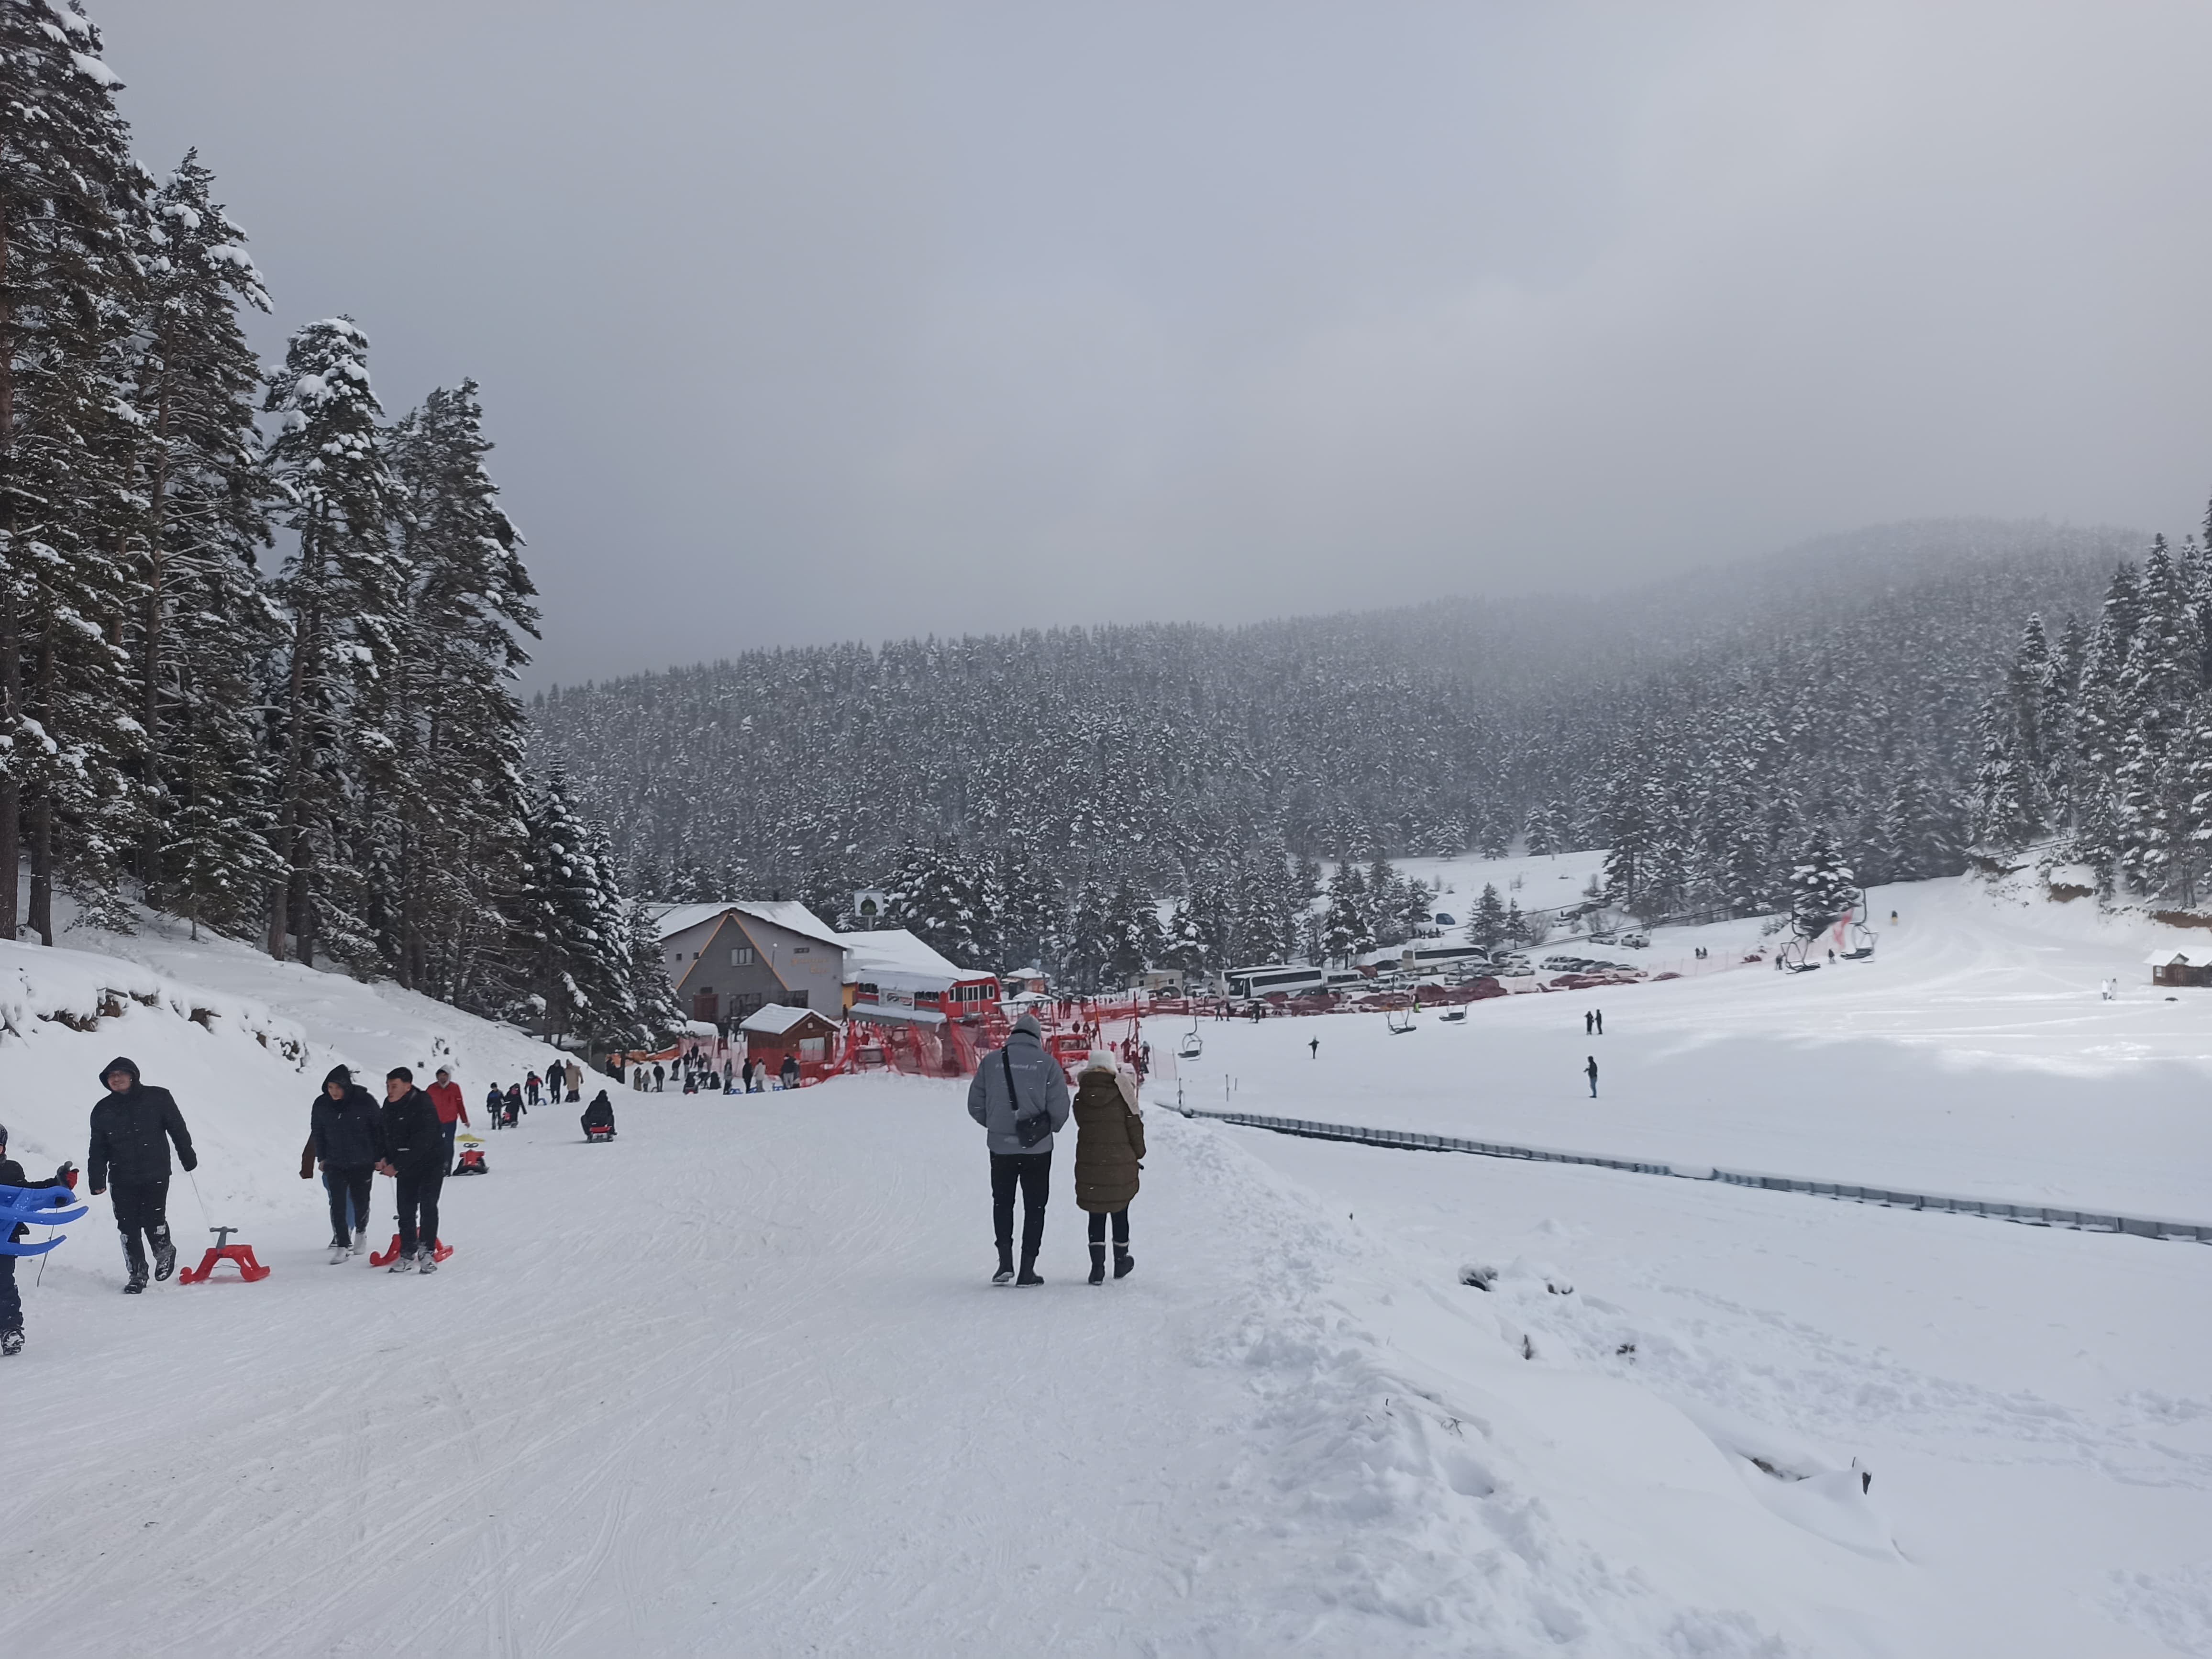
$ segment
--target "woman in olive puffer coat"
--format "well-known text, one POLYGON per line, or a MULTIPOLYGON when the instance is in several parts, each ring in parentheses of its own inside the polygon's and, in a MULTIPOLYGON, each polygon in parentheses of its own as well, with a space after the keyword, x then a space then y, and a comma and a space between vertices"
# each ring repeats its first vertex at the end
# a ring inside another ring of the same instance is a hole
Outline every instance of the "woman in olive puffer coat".
POLYGON ((1108 1051, 1092 1051, 1079 1073, 1072 1109, 1078 1133, 1074 1170, 1077 1205, 1088 1214, 1092 1285, 1104 1282, 1106 1220, 1112 1219, 1115 1279, 1125 1277, 1134 1267, 1128 1248, 1128 1206, 1139 1190, 1140 1162, 1146 1151, 1136 1080, 1108 1051))

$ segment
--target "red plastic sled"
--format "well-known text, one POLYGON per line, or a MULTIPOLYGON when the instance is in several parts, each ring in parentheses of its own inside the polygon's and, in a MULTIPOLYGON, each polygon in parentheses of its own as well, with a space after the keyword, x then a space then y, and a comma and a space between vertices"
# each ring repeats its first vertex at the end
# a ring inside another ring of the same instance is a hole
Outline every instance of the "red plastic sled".
MULTIPOLYGON (((381 1253, 372 1252, 369 1260, 371 1267, 386 1267, 397 1258, 399 1248, 399 1237, 395 1233, 387 1249, 381 1253)), ((434 1248, 434 1260, 441 1264, 453 1255, 453 1246, 441 1241, 434 1248)))
POLYGON ((244 1281, 253 1282, 267 1277, 272 1270, 257 1261, 252 1246, 227 1244, 208 1248, 198 1269, 185 1268, 178 1273, 179 1283, 186 1285, 206 1281, 212 1274, 219 1261, 228 1260, 236 1263, 244 1281))

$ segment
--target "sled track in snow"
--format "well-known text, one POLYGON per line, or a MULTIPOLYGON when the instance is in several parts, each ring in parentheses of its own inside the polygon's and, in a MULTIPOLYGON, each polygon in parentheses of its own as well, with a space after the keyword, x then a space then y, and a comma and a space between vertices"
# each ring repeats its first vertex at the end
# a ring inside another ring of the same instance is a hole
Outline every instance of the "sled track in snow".
POLYGON ((1452 1152, 1508 1159, 1592 1166, 1634 1173, 1798 1194, 1887 1207, 1976 1216, 2025 1224, 2212 1244, 2212 1224, 1819 1181, 1714 1167, 1620 1158, 1439 1135, 1186 1107, 1182 1114, 1306 1138, 1353 1142, 1401 1150, 1452 1152))

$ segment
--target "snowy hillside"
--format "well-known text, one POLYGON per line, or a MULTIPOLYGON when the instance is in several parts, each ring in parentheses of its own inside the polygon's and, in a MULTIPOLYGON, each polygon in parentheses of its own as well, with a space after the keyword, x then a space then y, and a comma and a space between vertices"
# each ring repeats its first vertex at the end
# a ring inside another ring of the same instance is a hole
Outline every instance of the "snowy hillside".
MULTIPOLYGON (((1245 1109, 1751 1161, 1825 1176, 1841 1165, 2212 1214, 2197 1088, 2212 1060, 2206 994, 2172 1003, 2139 988, 2133 926, 1938 883, 1877 895, 1901 915, 1875 962, 1788 978, 1757 967, 1594 994, 1525 994, 1393 1038, 1376 1015, 1200 1027, 1206 1053, 1154 1087, 1132 1279, 1091 1289, 1062 1142, 1039 1291, 991 1289, 985 1163, 958 1085, 880 1077, 754 1097, 617 1095, 620 1139, 586 1147, 567 1109, 489 1139, 491 1176, 447 1187, 448 1270, 428 1282, 323 1261, 320 1188, 295 1173, 308 1095, 333 1056, 377 1070, 450 1051, 471 1098, 545 1051, 420 999, 163 935, 7 954, 0 1091, 26 1163, 77 1155, 96 1069, 119 1049, 175 1090, 204 1149, 198 1184, 216 1221, 244 1223, 272 1277, 124 1296, 113 1236, 98 1204, 26 1292, 32 1344, 3 1370, 12 1475, 0 1508, 0 1605, 64 1651, 561 1653, 1911 1655, 2212 1653, 2212 1342, 2203 1325, 2212 1249, 1888 1211, 1615 1173, 1305 1142, 1177 1116, 1169 1104, 1209 1078, 1245 1109), (1594 1103, 1577 1069, 1594 1047, 1606 1068, 1594 1103)), ((201 1218, 180 1181, 171 1211, 187 1243, 201 1218)))

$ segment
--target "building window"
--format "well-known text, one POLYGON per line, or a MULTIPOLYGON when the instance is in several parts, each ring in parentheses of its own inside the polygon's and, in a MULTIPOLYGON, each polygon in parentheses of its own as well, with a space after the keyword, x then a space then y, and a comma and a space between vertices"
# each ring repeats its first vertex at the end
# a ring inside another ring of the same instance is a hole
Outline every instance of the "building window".
POLYGON ((807 954, 811 952, 811 946, 798 946, 793 948, 792 954, 795 955, 803 954, 807 954))
POLYGON ((733 947, 731 951, 731 966, 749 966, 754 963, 754 951, 750 946, 733 947))
POLYGON ((804 988, 789 993, 789 1000, 787 1006, 801 1009, 808 1007, 809 993, 804 988))

